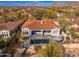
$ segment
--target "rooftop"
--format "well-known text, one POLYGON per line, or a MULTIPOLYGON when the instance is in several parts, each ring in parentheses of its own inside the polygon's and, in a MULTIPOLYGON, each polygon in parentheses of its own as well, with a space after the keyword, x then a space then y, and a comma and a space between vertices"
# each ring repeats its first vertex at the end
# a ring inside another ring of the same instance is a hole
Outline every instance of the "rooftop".
POLYGON ((23 24, 22 28, 26 28, 35 29, 49 29, 58 28, 59 26, 53 21, 49 19, 45 19, 39 20, 33 19, 35 20, 29 20, 23 24))
POLYGON ((69 22, 73 25, 75 24, 79 25, 79 20, 76 19, 69 22))
POLYGON ((8 22, 4 23, 0 23, 0 30, 11 30, 15 28, 15 27, 23 22, 22 20, 17 20, 19 21, 8 22))

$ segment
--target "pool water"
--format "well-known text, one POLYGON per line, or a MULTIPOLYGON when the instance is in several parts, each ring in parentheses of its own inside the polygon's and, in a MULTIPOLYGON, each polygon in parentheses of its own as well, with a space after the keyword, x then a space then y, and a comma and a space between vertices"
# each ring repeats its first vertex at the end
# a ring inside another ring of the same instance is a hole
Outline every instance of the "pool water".
POLYGON ((35 39, 33 40, 32 38, 31 43, 32 44, 45 44, 49 43, 49 40, 47 39, 35 39))

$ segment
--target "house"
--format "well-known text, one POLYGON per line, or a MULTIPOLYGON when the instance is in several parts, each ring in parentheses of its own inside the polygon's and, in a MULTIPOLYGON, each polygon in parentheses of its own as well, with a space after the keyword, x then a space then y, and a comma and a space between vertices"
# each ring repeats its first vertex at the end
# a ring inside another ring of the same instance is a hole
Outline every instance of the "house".
POLYGON ((79 20, 77 19, 73 19, 71 20, 70 21, 71 27, 75 28, 79 28, 79 20))
POLYGON ((64 15, 63 13, 57 13, 57 17, 60 17, 64 15))
POLYGON ((70 36, 70 39, 74 39, 73 38, 72 34, 74 34, 74 38, 79 38, 79 20, 77 19, 70 19, 69 23, 70 25, 69 24, 67 31, 66 29, 66 33, 70 36))
POLYGON ((42 44, 47 43, 48 43, 50 39, 52 43, 53 40, 59 41, 63 40, 61 38, 60 32, 60 28, 59 24, 56 24, 58 23, 54 21, 49 19, 36 19, 38 20, 34 19, 33 20, 29 20, 23 24, 22 29, 21 27, 22 32, 22 36, 26 37, 30 37, 29 38, 25 43, 27 46, 29 43, 34 44, 39 44, 44 43, 42 44), (27 43, 26 44, 26 42, 27 42, 27 43))
POLYGON ((76 10, 73 8, 66 8, 62 10, 65 12, 74 12, 76 10))
POLYGON ((8 22, 4 23, 0 23, 0 35, 4 38, 10 38, 12 34, 12 33, 17 32, 20 28, 20 27, 23 23, 25 21, 19 20, 18 21, 8 22))

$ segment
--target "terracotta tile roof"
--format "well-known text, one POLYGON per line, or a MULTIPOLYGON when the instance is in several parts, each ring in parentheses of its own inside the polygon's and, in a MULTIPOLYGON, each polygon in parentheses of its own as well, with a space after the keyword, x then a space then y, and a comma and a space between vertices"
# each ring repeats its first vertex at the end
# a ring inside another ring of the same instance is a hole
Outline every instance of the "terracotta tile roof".
POLYGON ((35 29, 51 29, 59 27, 59 26, 54 23, 53 21, 48 19, 49 20, 45 19, 41 20, 35 20, 37 19, 33 20, 30 20, 24 23, 22 27, 23 28, 27 27, 25 28, 35 29))
POLYGON ((9 31, 15 28, 15 27, 23 22, 22 20, 17 20, 19 21, 10 22, 4 23, 0 23, 0 30, 9 30, 9 31))

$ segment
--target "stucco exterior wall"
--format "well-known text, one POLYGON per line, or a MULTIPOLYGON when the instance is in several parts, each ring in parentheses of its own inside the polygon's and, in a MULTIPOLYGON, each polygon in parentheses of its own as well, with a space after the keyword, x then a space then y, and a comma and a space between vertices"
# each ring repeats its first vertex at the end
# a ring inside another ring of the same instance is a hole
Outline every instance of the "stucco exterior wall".
POLYGON ((1 32, 0 30, 0 36, 1 34, 3 38, 10 38, 10 32, 6 30, 2 30, 1 32), (4 35, 4 36, 3 37, 3 35, 4 35))
MULTIPOLYGON (((52 32, 48 33, 44 33, 47 35, 54 36, 59 36, 60 34, 60 29, 59 28, 55 28, 53 29, 47 29, 45 30, 50 30, 52 32)), ((38 30, 36 29, 31 30, 28 28, 22 28, 22 33, 23 36, 31 36, 32 34, 30 33, 34 30, 38 30), (23 32, 27 32, 29 33, 25 34, 23 32)), ((41 36, 42 34, 45 29, 40 29, 41 32, 40 33, 41 36)))
POLYGON ((55 28, 51 30, 51 36, 59 36, 60 34, 60 29, 59 28, 55 28))

